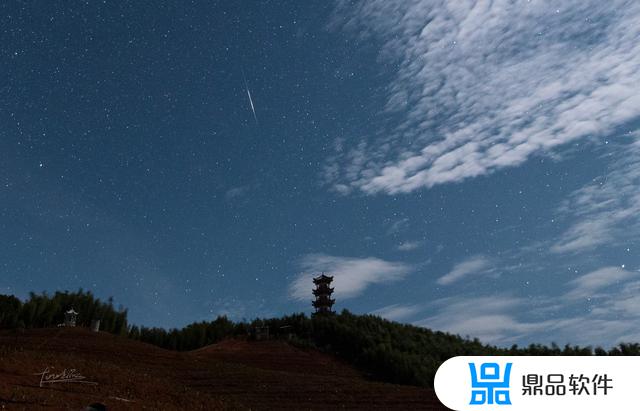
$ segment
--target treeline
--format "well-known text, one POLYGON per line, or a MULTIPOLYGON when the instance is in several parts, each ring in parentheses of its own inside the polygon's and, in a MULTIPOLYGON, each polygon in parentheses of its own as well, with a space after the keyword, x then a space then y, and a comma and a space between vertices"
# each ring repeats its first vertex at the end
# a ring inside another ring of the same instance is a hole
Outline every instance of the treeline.
POLYGON ((12 296, 0 296, 0 328, 29 328, 54 326, 63 321, 64 311, 73 308, 79 312, 78 325, 88 326, 92 319, 100 319, 102 330, 172 350, 192 350, 232 337, 252 338, 257 327, 268 328, 270 337, 284 339, 298 346, 314 348, 336 355, 371 375, 375 379, 394 383, 430 386, 440 364, 453 356, 466 355, 640 355, 640 344, 621 344, 608 350, 600 348, 532 344, 527 347, 500 348, 484 344, 476 339, 464 339, 459 336, 386 320, 372 315, 355 315, 346 310, 336 315, 308 317, 302 313, 271 319, 257 319, 251 322, 233 322, 223 316, 211 321, 194 323, 179 329, 170 329, 129 326, 127 322, 127 310, 115 309, 110 298, 105 304, 88 292, 79 291, 75 293, 57 293, 52 296, 31 294, 29 299, 24 303, 12 296))
POLYGON ((254 337, 253 331, 260 327, 267 327, 271 338, 283 339, 303 348, 314 348, 338 356, 379 380, 393 383, 426 386, 432 386, 437 368, 450 357, 465 355, 532 355, 541 356, 564 355, 640 355, 640 344, 621 344, 608 350, 598 347, 565 346, 532 344, 526 347, 501 348, 481 343, 478 339, 467 339, 447 333, 390 321, 371 315, 356 315, 345 310, 338 314, 327 316, 308 316, 303 313, 268 319, 257 319, 249 323, 243 322, 235 323, 222 316, 210 322, 193 323, 179 330, 175 329, 167 330, 161 328, 131 327, 129 337, 168 349, 191 350, 215 343, 225 338, 238 337, 254 337))
POLYGON ((203 347, 220 341, 223 339, 238 336, 245 336, 249 334, 250 327, 245 323, 234 323, 223 316, 221 316, 210 322, 200 322, 190 324, 181 329, 172 329, 168 330, 155 327, 151 328, 134 326, 130 327, 128 335, 130 338, 155 345, 163 348, 181 351, 187 351, 203 347))
POLYGON ((113 299, 103 302, 93 296, 91 292, 79 290, 78 292, 60 292, 50 295, 44 292, 40 295, 31 292, 28 299, 23 302, 14 296, 0 295, 0 328, 32 328, 53 327, 64 322, 64 313, 72 308, 79 313, 76 321, 76 325, 88 327, 93 319, 99 319, 101 323, 101 329, 114 334, 126 335, 129 329, 127 321, 127 310, 122 308, 116 310, 113 306, 113 299))

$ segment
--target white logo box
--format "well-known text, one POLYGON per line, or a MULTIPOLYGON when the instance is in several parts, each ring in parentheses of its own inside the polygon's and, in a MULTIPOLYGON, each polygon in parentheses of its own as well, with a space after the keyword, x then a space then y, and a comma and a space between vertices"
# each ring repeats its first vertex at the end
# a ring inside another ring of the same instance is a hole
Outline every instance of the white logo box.
POLYGON ((461 356, 449 359, 440 366, 435 377, 434 385, 437 396, 444 405, 453 410, 464 411, 504 410, 508 411, 595 410, 640 410, 640 357, 606 356, 461 356), (500 395, 489 404, 488 398, 490 389, 482 387, 496 383, 503 386, 492 389, 494 393, 500 391, 500 395), (508 363, 512 364, 510 369, 509 388, 504 387, 504 373, 508 363), (475 368, 477 380, 480 386, 472 387, 472 376, 470 364, 475 368), (473 391, 484 391, 484 395, 475 395, 475 402, 480 404, 471 404, 473 391), (511 404, 505 404, 504 390, 508 390, 508 399, 511 404), (484 367, 485 375, 481 375, 482 364, 489 364, 484 367), (499 368, 499 375, 495 376, 496 364, 499 368), (538 395, 524 395, 525 388, 530 394, 535 393, 538 395), (583 389, 585 383, 587 390, 583 389))

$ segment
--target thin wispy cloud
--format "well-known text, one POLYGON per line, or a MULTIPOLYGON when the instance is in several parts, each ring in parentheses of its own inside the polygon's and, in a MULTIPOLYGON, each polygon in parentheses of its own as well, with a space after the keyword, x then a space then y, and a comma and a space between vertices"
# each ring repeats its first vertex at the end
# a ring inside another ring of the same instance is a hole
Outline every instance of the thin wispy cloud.
POLYGON ((508 344, 530 334, 539 332, 554 323, 550 321, 526 321, 515 316, 514 312, 520 309, 523 304, 523 300, 512 296, 496 296, 486 297, 451 297, 435 301, 432 305, 437 311, 435 315, 415 322, 416 325, 451 332, 463 336, 478 338, 485 343, 502 344, 508 344))
POLYGON ((385 223, 387 227, 387 235, 394 235, 400 233, 404 231, 409 227, 410 223, 409 218, 399 218, 394 220, 390 220, 385 223))
POLYGON ((606 245, 611 246, 627 240, 640 231, 640 175, 640 141, 638 141, 638 133, 628 135, 635 140, 628 144, 620 145, 610 150, 610 165, 607 175, 600 178, 570 194, 559 210, 560 215, 571 219, 572 223, 551 247, 551 251, 555 253, 574 253, 588 251, 597 247, 606 245))
POLYGON ((335 289, 334 296, 341 299, 353 298, 359 295, 369 286, 397 281, 403 279, 411 270, 411 266, 405 263, 388 261, 373 257, 358 258, 350 257, 332 256, 324 254, 311 254, 303 257, 299 263, 300 273, 289 286, 289 295, 296 300, 307 300, 312 298, 313 283, 311 279, 322 271, 335 277, 332 285, 335 289))
POLYGON ((433 313, 429 317, 413 322, 417 325, 447 331, 464 336, 477 337, 484 342, 507 346, 516 343, 535 341, 541 343, 596 345, 610 346, 620 342, 632 342, 640 339, 638 328, 640 321, 640 281, 636 272, 618 267, 602 267, 568 281, 559 295, 543 294, 532 297, 520 297, 505 293, 488 295, 458 295, 433 301, 425 310, 433 313))
POLYGON ((450 285, 463 279, 464 278, 469 276, 487 272, 490 268, 490 260, 486 257, 482 255, 477 255, 469 258, 462 262, 456 264, 450 272, 440 277, 437 281, 438 284, 443 286, 450 285))
POLYGON ((340 149, 328 162, 329 179, 336 190, 345 193, 355 189, 368 193, 400 193, 487 174, 499 169, 520 165, 535 155, 547 155, 566 143, 609 133, 640 115, 640 94, 636 92, 640 79, 640 3, 631 1, 508 2, 370 0, 357 3, 339 2, 333 27, 355 35, 374 39, 381 44, 380 60, 398 67, 387 89, 386 120, 380 124, 380 138, 341 144, 340 149))
POLYGON ((229 201, 242 197, 249 193, 252 187, 251 185, 244 185, 242 186, 232 187, 225 192, 225 199, 229 201))
POLYGON ((571 299, 593 297, 597 296, 598 292, 610 286, 619 284, 637 275, 620 267, 604 267, 581 276, 571 281, 570 284, 573 288, 564 296, 571 299))
POLYGON ((386 319, 393 321, 397 321, 404 320, 416 314, 425 308, 420 305, 393 304, 373 311, 370 314, 379 316, 386 319))
POLYGON ((419 248, 423 245, 423 241, 407 241, 398 245, 397 248, 400 251, 404 251, 406 252, 413 251, 419 248))

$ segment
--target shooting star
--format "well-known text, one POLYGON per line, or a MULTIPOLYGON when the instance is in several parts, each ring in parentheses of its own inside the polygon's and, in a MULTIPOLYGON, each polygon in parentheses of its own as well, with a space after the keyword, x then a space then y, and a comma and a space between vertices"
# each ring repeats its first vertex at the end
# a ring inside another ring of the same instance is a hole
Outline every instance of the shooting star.
POLYGON ((257 118, 255 109, 250 92, 248 88, 246 88, 247 93, 249 100, 252 112, 253 112, 253 115, 256 122, 257 124, 257 118))
POLYGON ((256 124, 258 123, 254 104, 252 100, 251 94, 249 89, 248 86, 244 72, 245 71, 241 68, 242 73, 246 91, 249 99, 250 105, 256 124))

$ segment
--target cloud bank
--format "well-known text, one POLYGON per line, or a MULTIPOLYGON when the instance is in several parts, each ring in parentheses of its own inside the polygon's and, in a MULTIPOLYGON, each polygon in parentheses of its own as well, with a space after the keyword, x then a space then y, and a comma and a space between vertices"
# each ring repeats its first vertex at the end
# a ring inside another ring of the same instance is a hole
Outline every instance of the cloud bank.
POLYGON ((397 68, 387 89, 386 122, 380 125, 382 137, 349 143, 341 141, 335 155, 328 160, 326 178, 341 193, 359 190, 368 193, 401 193, 487 174, 499 169, 516 166, 536 155, 543 155, 569 142, 609 133, 640 115, 640 94, 636 92, 640 77, 640 3, 632 1, 570 1, 559 3, 547 1, 514 2, 506 1, 369 0, 357 3, 339 2, 333 27, 381 43, 380 62, 397 68))
MULTIPOLYGON (((553 341, 563 344, 599 345, 610 346, 615 343, 637 341, 640 337, 638 326, 640 322, 640 281, 638 273, 607 265, 577 277, 567 283, 563 294, 556 296, 518 297, 504 293, 491 295, 459 295, 436 300, 430 306, 431 315, 413 324, 451 332, 464 336, 477 337, 484 342, 506 346, 516 343, 530 342, 549 343, 553 341)), ((388 310, 393 313, 393 306, 388 310)))

